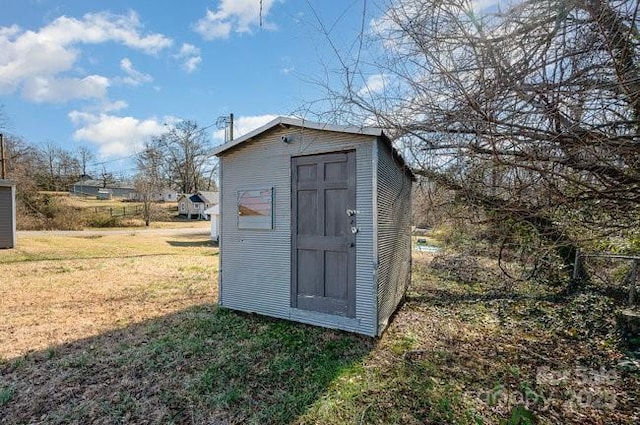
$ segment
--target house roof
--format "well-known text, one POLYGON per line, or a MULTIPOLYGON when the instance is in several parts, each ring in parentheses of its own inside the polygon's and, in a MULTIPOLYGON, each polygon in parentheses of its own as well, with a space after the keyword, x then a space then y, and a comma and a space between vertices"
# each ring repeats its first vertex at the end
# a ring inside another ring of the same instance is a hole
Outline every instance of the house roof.
POLYGON ((4 179, 0 179, 0 187, 10 187, 15 186, 15 183, 13 181, 4 179))
POLYGON ((232 149, 255 138, 265 132, 275 127, 280 126, 286 128, 295 127, 344 133, 381 137, 384 142, 391 148, 393 155, 408 174, 412 180, 416 180, 414 175, 398 151, 393 146, 390 140, 381 128, 373 127, 364 127, 339 125, 319 123, 302 119, 280 116, 266 124, 238 138, 218 146, 213 151, 213 155, 220 156, 232 149))
POLYGON ((179 202, 184 198, 188 199, 192 202, 197 202, 204 203, 215 204, 219 203, 219 192, 198 191, 197 193, 193 194, 180 194, 177 198, 179 202))
POLYGON ((206 201, 198 194, 194 194, 190 196, 189 195, 189 200, 193 203, 205 203, 206 201))
MULTIPOLYGON (((103 180, 92 179, 90 180, 81 180, 74 183, 73 186, 77 186, 94 187, 103 188, 104 184, 103 180)), ((134 190, 134 186, 132 184, 124 182, 117 182, 112 184, 108 184, 106 188, 111 189, 123 189, 134 190)))
POLYGON ((200 191, 196 193, 208 203, 213 204, 215 204, 219 202, 219 192, 205 191, 200 191))

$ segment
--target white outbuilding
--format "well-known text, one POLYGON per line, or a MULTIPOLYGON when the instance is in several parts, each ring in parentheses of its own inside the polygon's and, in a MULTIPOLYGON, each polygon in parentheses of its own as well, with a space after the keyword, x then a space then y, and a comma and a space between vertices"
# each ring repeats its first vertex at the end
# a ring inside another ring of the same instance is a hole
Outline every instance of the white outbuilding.
POLYGON ((218 242, 219 237, 220 219, 220 215, 219 204, 216 204, 204 210, 204 214, 210 217, 211 227, 211 239, 218 242))

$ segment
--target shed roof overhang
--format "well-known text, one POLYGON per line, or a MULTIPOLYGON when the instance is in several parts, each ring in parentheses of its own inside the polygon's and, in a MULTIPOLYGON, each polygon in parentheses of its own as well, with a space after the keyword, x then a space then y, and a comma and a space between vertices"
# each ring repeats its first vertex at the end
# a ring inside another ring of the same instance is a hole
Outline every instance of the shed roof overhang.
POLYGON ((214 148, 213 154, 217 156, 222 156, 227 152, 244 143, 248 142, 275 127, 285 127, 283 128, 295 127, 326 131, 364 135, 379 137, 391 147, 394 156, 413 181, 417 179, 398 151, 393 146, 390 140, 381 128, 373 127, 366 127, 350 126, 320 123, 296 118, 280 116, 260 127, 238 138, 225 143, 214 148))
POLYGON ((11 187, 16 186, 15 182, 5 179, 0 179, 0 187, 11 187))

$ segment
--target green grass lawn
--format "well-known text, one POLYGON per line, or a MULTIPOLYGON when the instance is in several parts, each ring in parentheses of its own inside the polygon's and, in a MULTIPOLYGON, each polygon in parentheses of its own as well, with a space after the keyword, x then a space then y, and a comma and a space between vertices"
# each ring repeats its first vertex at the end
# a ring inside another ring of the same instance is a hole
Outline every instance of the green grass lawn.
MULTIPOLYGON (((234 312, 215 306, 215 270, 208 265, 216 250, 191 239, 189 244, 170 244, 161 238, 118 237, 126 252, 144 244, 146 256, 159 268, 166 257, 177 276, 190 282, 186 287, 150 273, 145 279, 158 279, 147 289, 140 282, 128 291, 126 285, 106 298, 114 304, 112 325, 93 334, 80 333, 66 336, 62 342, 4 357, 0 364, 0 423, 557 424, 639 423, 640 378, 637 358, 624 346, 616 330, 613 298, 589 289, 573 296, 562 296, 559 291, 534 285, 516 285, 509 295, 497 291, 496 280, 501 278, 482 260, 471 264, 468 273, 461 273, 460 263, 449 269, 442 257, 432 263, 432 254, 415 254, 413 284, 403 305, 382 337, 374 339, 250 314, 234 312), (119 309, 132 309, 135 304, 155 312, 123 325, 116 320, 119 309), (164 304, 178 298, 185 301, 168 312, 162 313, 164 304)), ((86 260, 86 253, 109 241, 104 239, 77 239, 85 260, 74 260, 70 245, 62 243, 68 250, 52 268, 51 260, 31 259, 26 263, 34 267, 41 263, 40 273, 60 276, 60 266, 81 274, 80 266, 86 260)), ((92 299, 78 300, 68 315, 86 314, 92 299)), ((127 257, 120 264, 141 271, 138 260, 127 257)), ((12 273, 21 273, 16 263, 6 262, 12 273)), ((14 313, 28 316, 27 306, 14 313)), ((66 286, 60 281, 52 280, 57 288, 66 286)))

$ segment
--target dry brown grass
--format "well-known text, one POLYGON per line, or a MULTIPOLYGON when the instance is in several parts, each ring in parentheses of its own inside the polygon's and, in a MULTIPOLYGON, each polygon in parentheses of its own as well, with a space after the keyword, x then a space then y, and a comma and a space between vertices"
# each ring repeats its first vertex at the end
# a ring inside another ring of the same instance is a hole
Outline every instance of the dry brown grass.
POLYGON ((557 293, 557 289, 537 285, 517 284, 508 294, 489 260, 454 256, 433 261, 433 254, 415 253, 412 284, 405 302, 382 337, 374 339, 215 307, 216 248, 211 248, 205 235, 160 236, 133 232, 108 236, 70 237, 34 236, 20 242, 18 249, 0 252, 0 349, 5 360, 0 359, 0 424, 31 423, 71 424, 152 423, 266 423, 351 424, 355 423, 458 424, 640 424, 640 376, 637 358, 620 343, 612 312, 616 303, 605 295, 587 290, 569 297, 557 293))
POLYGON ((0 252, 0 290, 4 295, 0 307, 0 369, 0 424, 33 423, 61 424, 164 423, 290 423, 315 401, 335 378, 360 360, 373 347, 369 339, 339 332, 220 309, 215 306, 217 249, 211 246, 206 235, 161 236, 133 232, 106 236, 33 236, 21 239, 17 249, 0 252))
POLYGON ((19 248, 0 252, 0 291, 3 295, 0 301, 0 358, 9 359, 34 351, 112 330, 178 311, 192 305, 215 301, 217 274, 217 249, 211 246, 206 235, 180 235, 174 236, 131 233, 124 235, 78 237, 52 236, 20 238, 19 248))

